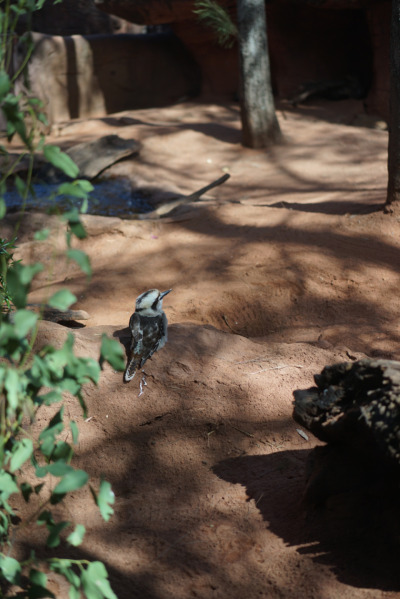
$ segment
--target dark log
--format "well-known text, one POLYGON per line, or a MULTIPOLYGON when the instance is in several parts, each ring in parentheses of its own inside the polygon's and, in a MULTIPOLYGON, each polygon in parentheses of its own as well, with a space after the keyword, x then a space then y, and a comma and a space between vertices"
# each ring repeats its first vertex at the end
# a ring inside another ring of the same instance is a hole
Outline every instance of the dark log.
POLYGON ((41 314, 41 319, 58 323, 63 322, 67 322, 87 320, 91 317, 86 311, 82 310, 61 310, 50 306, 37 303, 29 303, 27 307, 34 312, 41 314))
POLYGON ((79 176, 92 179, 114 164, 128 157, 139 153, 140 149, 140 144, 133 139, 125 140, 114 134, 104 136, 89 142, 83 142, 68 149, 66 152, 79 168, 79 176))
POLYGON ((294 391, 294 419, 304 427, 311 431, 320 440, 348 447, 359 453, 372 456, 377 453, 400 466, 400 362, 387 360, 377 360, 366 359, 355 362, 341 363, 325 367, 320 374, 314 376, 316 386, 309 389, 294 391))

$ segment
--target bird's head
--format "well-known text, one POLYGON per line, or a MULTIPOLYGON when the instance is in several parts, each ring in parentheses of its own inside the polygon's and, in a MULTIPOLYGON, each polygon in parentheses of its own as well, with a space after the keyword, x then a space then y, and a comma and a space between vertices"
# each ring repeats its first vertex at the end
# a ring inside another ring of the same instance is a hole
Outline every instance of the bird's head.
POLYGON ((157 289, 152 289, 143 293, 137 297, 135 310, 141 314, 145 316, 154 316, 162 312, 162 301, 165 295, 172 291, 172 289, 162 292, 157 289))

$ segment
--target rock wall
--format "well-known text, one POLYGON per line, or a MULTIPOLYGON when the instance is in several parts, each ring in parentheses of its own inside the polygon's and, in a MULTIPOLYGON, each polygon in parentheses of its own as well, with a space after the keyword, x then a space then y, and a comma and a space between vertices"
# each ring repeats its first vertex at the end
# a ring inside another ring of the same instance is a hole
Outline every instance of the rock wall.
POLYGON ((390 33, 391 3, 385 0, 384 2, 372 5, 367 11, 367 15, 373 51, 372 56, 372 65, 373 73, 371 87, 368 95, 366 99, 366 105, 367 111, 373 114, 378 114, 387 120, 389 115, 390 70, 389 47, 390 33))
MULTIPOLYGON (((35 31, 52 35, 72 35, 109 34, 117 32, 132 33, 140 32, 140 28, 130 22, 98 9, 95 5, 93 0, 71 0, 60 2, 56 4, 49 0, 44 3, 42 10, 35 11, 32 15, 32 29, 35 31)), ((27 24, 23 19, 19 24, 19 31, 26 29, 27 24)))
MULTIPOLYGON (((333 0, 293 2, 286 0, 267 2, 267 19, 272 78, 275 93, 280 100, 295 94, 299 86, 311 80, 328 80, 355 77, 360 93, 364 88, 366 110, 388 117, 390 1, 386 0, 379 2, 366 2, 362 0, 333 0)), ((169 23, 171 28, 189 49, 200 66, 203 76, 203 94, 234 98, 238 88, 237 49, 225 50, 218 47, 212 32, 199 23, 193 12, 194 0, 95 0, 96 6, 106 11, 138 23, 155 24, 169 23)), ((234 19, 236 2, 232 0, 220 0, 234 19)))
POLYGON ((130 109, 168 105, 200 93, 201 76, 198 68, 189 53, 175 36, 162 34, 148 35, 131 35, 51 36, 36 33, 32 35, 36 46, 28 66, 28 76, 32 92, 44 102, 46 112, 50 123, 76 118, 98 116, 130 109))
MULTIPOLYGON (((30 73, 30 80, 48 107, 52 123, 76 116, 102 115, 111 111, 166 104, 201 93, 204 99, 237 100, 238 86, 238 54, 236 45, 229 50, 220 47, 212 30, 202 24, 193 13, 194 0, 70 0, 55 6, 49 2, 35 14, 34 26, 43 33, 60 34, 74 34, 109 33, 97 40, 92 36, 85 38, 67 37, 38 43, 30 73), (111 33, 117 27, 124 30, 145 25, 156 27, 167 24, 183 45, 178 48, 178 42, 172 38, 142 37, 119 40, 111 33), (55 47, 56 56, 45 55, 55 47)), ((389 38, 390 2, 386 0, 366 4, 361 0, 334 0, 294 2, 275 0, 267 4, 268 35, 274 93, 279 100, 294 97, 302 85, 311 82, 351 80, 354 84, 348 93, 364 99, 366 110, 387 119, 389 108, 389 38)), ((220 0, 235 20, 236 0, 220 0)))

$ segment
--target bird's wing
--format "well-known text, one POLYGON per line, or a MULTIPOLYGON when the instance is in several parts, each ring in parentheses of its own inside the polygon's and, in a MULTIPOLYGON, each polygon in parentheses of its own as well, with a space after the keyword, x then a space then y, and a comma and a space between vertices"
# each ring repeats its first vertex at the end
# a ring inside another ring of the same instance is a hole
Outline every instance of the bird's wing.
POLYGON ((140 317, 134 312, 130 318, 129 325, 131 336, 130 347, 129 347, 127 363, 124 375, 124 381, 129 382, 135 375, 136 371, 140 366, 142 349, 143 347, 143 333, 140 321, 140 317))
POLYGON ((131 317, 129 322, 129 326, 131 333, 132 338, 131 339, 130 352, 134 354, 141 354, 143 347, 143 328, 142 328, 139 315, 137 313, 133 313, 131 317))
POLYGON ((161 315, 156 317, 142 317, 143 341, 143 349, 141 353, 142 358, 141 362, 141 366, 143 366, 147 359, 151 358, 154 353, 164 345, 163 338, 165 331, 164 322, 161 315))
POLYGON ((155 352, 162 348, 166 344, 167 340, 167 329, 168 323, 167 318, 164 312, 163 311, 161 322, 159 326, 159 338, 155 352))

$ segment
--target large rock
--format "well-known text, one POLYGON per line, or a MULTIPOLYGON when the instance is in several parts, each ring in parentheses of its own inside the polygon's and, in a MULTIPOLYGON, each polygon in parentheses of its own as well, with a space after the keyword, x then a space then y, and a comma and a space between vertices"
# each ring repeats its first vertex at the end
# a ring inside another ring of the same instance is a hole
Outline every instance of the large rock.
POLYGON ((68 0, 68 2, 45 2, 42 8, 33 12, 31 16, 31 24, 27 19, 23 17, 19 20, 18 27, 18 33, 24 33, 27 29, 31 29, 35 31, 52 35, 69 35, 110 34, 115 32, 126 33, 138 33, 138 26, 123 20, 98 9, 93 0, 68 0))
POLYGON ((294 419, 322 440, 363 455, 386 458, 400 466, 400 362, 389 360, 378 360, 364 359, 353 363, 345 362, 325 367, 322 372, 314 377, 317 386, 306 390, 295 390, 294 395, 294 419))
POLYGON ((84 118, 104 115, 125 110, 168 105, 198 94, 200 90, 200 73, 196 63, 178 39, 172 35, 103 35, 83 36, 77 35, 65 37, 33 33, 34 50, 28 66, 28 76, 33 94, 42 100, 50 123, 58 122, 75 118, 84 118))

